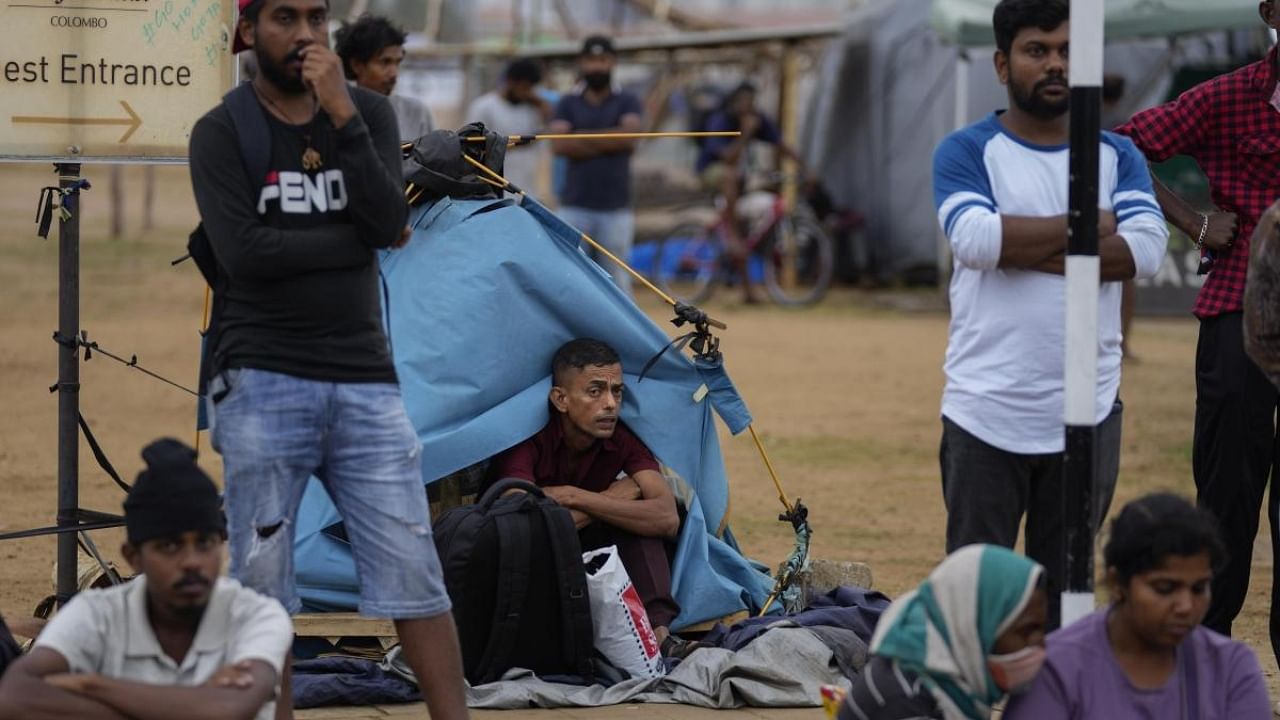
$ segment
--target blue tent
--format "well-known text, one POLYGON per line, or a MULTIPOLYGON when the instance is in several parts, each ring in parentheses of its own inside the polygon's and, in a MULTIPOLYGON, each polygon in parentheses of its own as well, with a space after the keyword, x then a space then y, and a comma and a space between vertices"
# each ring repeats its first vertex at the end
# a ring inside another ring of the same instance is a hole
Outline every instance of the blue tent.
MULTIPOLYGON (((549 363, 556 348, 571 338, 589 336, 607 341, 621 354, 627 385, 621 418, 688 486, 683 498, 688 511, 673 567, 674 593, 683 610, 673 625, 675 630, 743 610, 758 611, 773 586, 769 575, 743 557, 725 527, 729 501, 727 480, 713 418, 713 408, 734 434, 751 424, 748 411, 719 362, 696 362, 678 352, 668 350, 641 381, 636 375, 670 340, 579 248, 580 233, 527 197, 520 204, 513 200, 444 200, 416 209, 411 218, 413 237, 405 248, 383 255, 382 266, 388 289, 387 324, 406 408, 423 444, 423 477, 427 483, 500 452, 537 432, 548 420, 549 363)), ((350 610, 356 607, 358 585, 348 546, 323 530, 341 519, 319 483, 311 481, 298 516, 295 553, 299 587, 305 603, 315 609, 350 610)))

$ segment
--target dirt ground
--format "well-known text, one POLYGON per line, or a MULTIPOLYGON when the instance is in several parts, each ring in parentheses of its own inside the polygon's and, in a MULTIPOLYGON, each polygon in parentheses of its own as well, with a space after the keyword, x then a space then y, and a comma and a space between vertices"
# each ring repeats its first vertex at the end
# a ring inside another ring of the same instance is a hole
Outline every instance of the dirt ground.
MULTIPOLYGON (((739 306, 727 298, 708 307, 730 324, 722 339, 728 367, 753 412, 789 495, 802 498, 812 510, 815 556, 870 562, 877 586, 893 596, 919 581, 942 556, 944 515, 937 471, 938 411, 947 320, 943 312, 906 312, 890 309, 881 297, 840 291, 818 308, 803 312, 739 306)), ((155 229, 140 230, 142 169, 126 170, 128 219, 124 239, 107 238, 110 184, 105 167, 85 166, 94 188, 84 196, 82 326, 104 348, 188 385, 194 384, 204 287, 191 263, 171 268, 196 220, 186 168, 159 168, 155 229)), ((50 337, 57 324, 57 239, 38 240, 32 220, 39 187, 57 183, 49 165, 0 166, 0 474, 0 532, 53 523, 56 504, 56 397, 48 391, 56 376, 56 348, 50 337)), ((1132 344, 1141 361, 1126 366, 1122 392, 1126 405, 1122 466, 1116 505, 1154 488, 1192 493, 1190 469, 1195 325, 1189 317, 1176 320, 1139 320, 1132 344)), ((161 434, 193 440, 194 403, 192 397, 97 355, 82 366, 82 412, 121 473, 130 480, 142 466, 138 449, 161 434)), ((785 557, 793 541, 788 527, 774 520, 780 504, 749 437, 723 438, 732 485, 732 527, 748 553, 773 565, 785 557)), ((44 538, 0 543, 0 612, 25 616, 50 590, 55 541, 44 538)), ((1236 635, 1256 648, 1277 697, 1276 668, 1265 638, 1271 553, 1261 545, 1254 558, 1255 583, 1236 635)), ((80 457, 82 506, 119 512, 122 497, 82 444, 80 457)), ((123 534, 108 530, 94 534, 100 546, 114 551, 123 534)), ((217 455, 206 451, 201 459, 216 477, 221 473, 217 455)), ((667 318, 659 304, 645 297, 641 303, 661 322, 667 318)))

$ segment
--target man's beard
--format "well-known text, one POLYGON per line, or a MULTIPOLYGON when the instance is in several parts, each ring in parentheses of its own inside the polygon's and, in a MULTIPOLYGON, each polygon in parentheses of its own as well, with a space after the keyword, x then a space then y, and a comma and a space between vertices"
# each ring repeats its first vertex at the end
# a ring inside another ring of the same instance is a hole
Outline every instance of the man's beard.
POLYGON ((299 49, 295 48, 288 53, 280 63, 276 63, 266 56, 266 52, 256 51, 256 56, 259 72, 273 85, 286 94, 296 95, 305 92, 307 88, 301 77, 300 73, 296 75, 290 73, 285 66, 299 58, 299 49))
POLYGON ((1023 91, 1024 86, 1011 80, 1009 84, 1011 97, 1014 105, 1024 112, 1039 119, 1046 120, 1056 119, 1069 111, 1070 107, 1070 99, 1069 92, 1064 94, 1063 98, 1058 101, 1047 100, 1039 92, 1049 85, 1059 83, 1066 89, 1066 80, 1058 76, 1051 76, 1035 84, 1028 93, 1023 91))

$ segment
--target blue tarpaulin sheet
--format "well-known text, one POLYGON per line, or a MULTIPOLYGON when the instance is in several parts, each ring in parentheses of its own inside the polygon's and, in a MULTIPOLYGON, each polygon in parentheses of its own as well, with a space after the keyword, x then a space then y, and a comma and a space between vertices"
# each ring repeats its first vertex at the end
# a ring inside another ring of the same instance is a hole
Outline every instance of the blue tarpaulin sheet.
MULTIPOLYGON (((667 351, 640 382, 636 374, 671 340, 579 249, 579 233, 528 197, 520 205, 512 200, 442 200, 415 210, 411 218, 412 238, 405 248, 382 255, 382 269, 387 285, 386 319, 405 405, 423 445, 423 478, 427 483, 493 455, 533 435, 547 422, 551 356, 561 344, 576 337, 593 337, 610 343, 621 355, 627 387, 621 415, 625 423, 692 489, 673 567, 673 592, 682 609, 672 628, 677 629, 764 605, 773 581, 741 555, 730 534, 716 535, 728 510, 728 488, 712 408, 735 434, 750 424, 750 415, 720 362, 695 362, 681 353, 667 351)), ((349 610, 356 606, 358 587, 348 545, 322 531, 341 519, 319 483, 312 480, 299 511, 295 551, 299 587, 305 603, 314 609, 349 610)))

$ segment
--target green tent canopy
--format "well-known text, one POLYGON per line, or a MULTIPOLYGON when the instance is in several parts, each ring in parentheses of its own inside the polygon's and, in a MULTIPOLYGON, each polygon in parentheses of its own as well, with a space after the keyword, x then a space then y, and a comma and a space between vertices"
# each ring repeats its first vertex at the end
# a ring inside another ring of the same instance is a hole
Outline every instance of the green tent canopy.
MULTIPOLYGON (((1108 40, 1141 37, 1162 37, 1235 28, 1262 28, 1258 12, 1258 0, 1105 0, 1106 36, 1108 40)), ((993 46, 992 15, 997 0, 937 0, 933 3, 931 20, 934 28, 945 41, 962 46, 993 46)))

